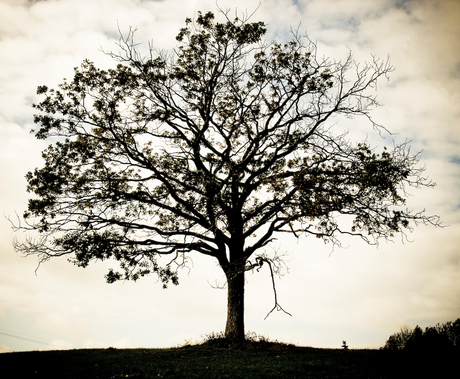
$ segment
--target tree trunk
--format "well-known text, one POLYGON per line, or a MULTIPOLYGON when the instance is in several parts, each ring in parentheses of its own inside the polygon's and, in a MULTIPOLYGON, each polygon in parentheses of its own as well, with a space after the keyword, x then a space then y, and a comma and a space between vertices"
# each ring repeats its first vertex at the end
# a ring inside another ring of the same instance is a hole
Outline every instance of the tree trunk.
POLYGON ((244 341, 245 337, 244 320, 244 297, 245 275, 244 266, 236 270, 230 270, 230 272, 226 272, 228 290, 227 321, 225 332, 226 338, 233 342, 239 343, 244 341))

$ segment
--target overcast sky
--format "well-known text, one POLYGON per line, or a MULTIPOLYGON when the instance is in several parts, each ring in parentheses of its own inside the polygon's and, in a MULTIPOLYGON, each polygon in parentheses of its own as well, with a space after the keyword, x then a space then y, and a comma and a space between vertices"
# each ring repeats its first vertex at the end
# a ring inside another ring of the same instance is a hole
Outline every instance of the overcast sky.
MULTIPOLYGON (((411 140, 413 151, 421 151, 427 174, 438 185, 433 189, 412 190, 408 205, 441 216, 446 228, 420 227, 408 236, 413 242, 402 243, 400 239, 373 248, 358 239, 344 239, 344 249, 334 249, 313 239, 282 239, 272 247, 285 251, 289 272, 277 281, 279 302, 293 317, 277 311, 264 321, 265 314, 274 306, 269 271, 248 276, 246 295, 246 329, 273 339, 305 346, 340 348, 344 339, 351 348, 378 348, 403 325, 424 327, 457 319, 460 315, 460 40, 460 0, 262 0, 252 20, 268 23, 267 39, 287 40, 290 27, 298 28, 318 44, 318 54, 344 60, 351 48, 357 61, 369 60, 372 54, 385 59, 389 55, 395 68, 389 80, 379 82, 377 95, 383 106, 374 112, 374 119, 396 134, 391 137, 398 141, 411 140)), ((23 233, 13 233, 7 220, 0 221, 0 351, 103 347, 169 347, 200 340, 203 334, 224 330, 226 318, 226 291, 215 289, 211 285, 224 283, 223 274, 211 258, 194 257, 191 271, 182 271, 180 286, 163 290, 153 276, 136 282, 105 284, 104 275, 108 267, 116 267, 115 262, 101 263, 83 269, 59 259, 46 263, 35 273, 37 262, 34 257, 24 258, 13 252, 12 238, 24 239, 23 233)), ((118 26, 125 32, 132 26, 138 27, 137 38, 145 47, 150 40, 158 48, 174 48, 175 36, 187 17, 194 17, 196 11, 216 11, 215 0, 143 0, 50 0, 46 1, 0 0, 0 209, 5 216, 21 215, 27 205, 25 174, 42 164, 40 154, 48 142, 36 140, 29 132, 33 125, 31 104, 37 101, 36 86, 45 84, 51 87, 72 76, 73 68, 87 58, 106 68, 113 63, 100 49, 117 51, 118 26)), ((220 0, 220 7, 252 12, 258 7, 259 0, 220 0)), ((349 125, 357 138, 364 139, 366 127, 373 142, 382 144, 363 120, 356 120, 349 125)))

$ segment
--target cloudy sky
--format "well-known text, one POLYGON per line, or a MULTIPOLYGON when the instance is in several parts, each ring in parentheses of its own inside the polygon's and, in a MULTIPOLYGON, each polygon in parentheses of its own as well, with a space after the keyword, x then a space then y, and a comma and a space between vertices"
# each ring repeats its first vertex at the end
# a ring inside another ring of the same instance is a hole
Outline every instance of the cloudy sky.
MULTIPOLYGON (((441 216, 445 228, 420 227, 409 236, 410 242, 383 243, 376 249, 357 239, 343 240, 344 249, 335 249, 311 239, 279 241, 273 248, 285 251, 289 273, 277 281, 280 304, 294 317, 278 312, 263 320, 274 304, 269 273, 265 271, 249 276, 246 293, 246 329, 267 337, 304 346, 339 348, 344 339, 351 348, 378 348, 403 325, 424 327, 457 319, 460 315, 460 55, 460 0, 262 0, 253 20, 268 23, 267 39, 287 40, 290 27, 298 28, 318 44, 318 53, 339 60, 345 58, 351 48, 357 61, 390 56, 395 69, 388 81, 379 82, 377 95, 384 106, 374 111, 374 119, 396 134, 391 137, 397 141, 412 140, 412 151, 421 151, 427 174, 437 185, 435 189, 412 190, 408 205, 441 216)), ((210 258, 193 257, 193 269, 182 272, 180 286, 163 290, 153 277, 136 282, 106 284, 103 277, 108 267, 116 267, 112 262, 97 264, 84 269, 73 266, 64 259, 47 262, 35 273, 37 262, 34 257, 24 258, 13 252, 12 240, 25 238, 22 233, 13 233, 7 220, 0 220, 0 351, 103 347, 169 347, 200 340, 201 336, 224 328, 226 315, 226 292, 212 287, 224 283, 222 272, 210 258)), ((40 153, 48 142, 35 140, 29 132, 33 125, 31 104, 38 100, 35 92, 38 85, 56 86, 64 77, 71 78, 74 67, 87 57, 106 68, 113 63, 100 50, 117 50, 118 25, 123 32, 135 25, 139 42, 153 41, 155 48, 174 48, 174 38, 186 17, 193 17, 197 10, 216 11, 215 0, 45 0, 41 1, 0 0, 0 209, 5 217, 23 213, 27 203, 24 174, 41 164, 40 153)), ((220 7, 252 12, 258 7, 259 0, 219 0, 220 7)), ((356 119, 356 130, 373 130, 356 119)))

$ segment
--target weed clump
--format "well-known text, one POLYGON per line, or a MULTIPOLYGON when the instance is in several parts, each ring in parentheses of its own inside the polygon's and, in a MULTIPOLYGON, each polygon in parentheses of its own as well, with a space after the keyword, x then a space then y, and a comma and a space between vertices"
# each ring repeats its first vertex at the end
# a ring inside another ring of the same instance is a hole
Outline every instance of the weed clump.
POLYGON ((282 350, 296 347, 293 344, 283 343, 276 340, 271 340, 265 337, 252 332, 246 333, 245 340, 241 342, 237 342, 230 340, 226 337, 224 332, 212 332, 204 336, 201 345, 219 348, 235 348, 245 350, 282 350))

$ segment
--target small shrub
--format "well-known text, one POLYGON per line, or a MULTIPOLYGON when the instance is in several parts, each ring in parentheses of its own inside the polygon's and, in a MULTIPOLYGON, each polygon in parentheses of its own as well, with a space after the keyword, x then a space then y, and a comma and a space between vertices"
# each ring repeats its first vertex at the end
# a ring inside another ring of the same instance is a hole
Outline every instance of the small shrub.
POLYGON ((263 336, 257 334, 253 332, 248 332, 245 336, 245 341, 236 345, 233 341, 229 341, 226 337, 224 332, 212 332, 204 336, 202 345, 223 348, 228 348, 230 347, 242 349, 281 349, 294 347, 294 345, 285 343, 281 343, 276 340, 273 341, 263 336))
POLYGON ((229 342, 226 337, 224 332, 211 332, 211 333, 204 336, 203 339, 203 343, 201 344, 216 347, 228 347, 229 342))

